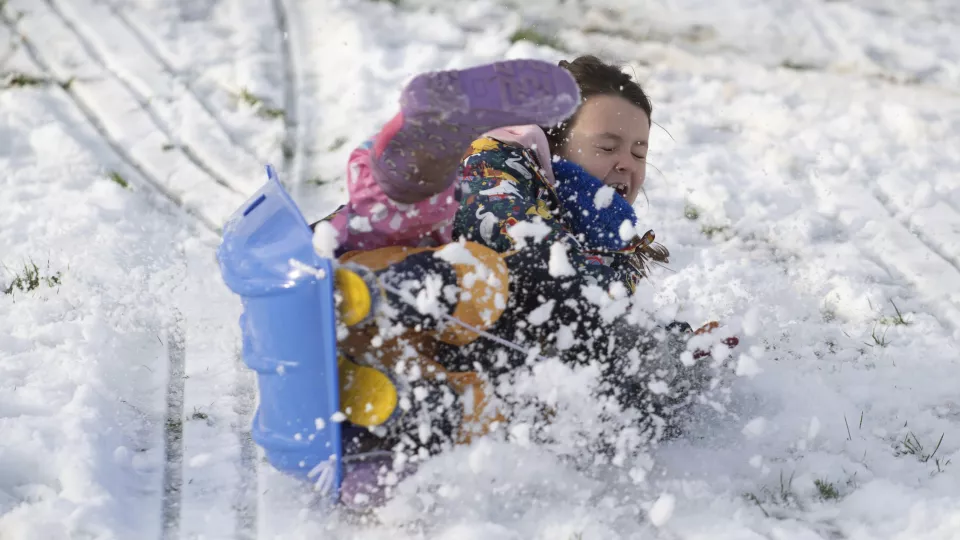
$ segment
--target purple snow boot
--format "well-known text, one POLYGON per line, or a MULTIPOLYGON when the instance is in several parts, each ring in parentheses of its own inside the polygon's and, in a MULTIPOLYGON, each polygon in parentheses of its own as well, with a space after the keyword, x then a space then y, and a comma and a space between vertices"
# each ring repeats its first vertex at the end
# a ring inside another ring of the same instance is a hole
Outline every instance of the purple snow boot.
POLYGON ((376 181, 389 198, 397 202, 411 205, 443 191, 453 183, 461 159, 471 143, 484 133, 499 127, 532 124, 546 126, 557 124, 574 113, 580 101, 580 93, 575 80, 567 70, 546 62, 531 60, 515 60, 494 63, 462 70, 425 73, 414 78, 403 91, 400 98, 401 112, 385 125, 374 141, 372 167, 376 181))
POLYGON ((389 492, 396 483, 413 473, 412 466, 406 466, 400 471, 395 471, 393 465, 394 461, 392 452, 382 451, 376 451, 368 454, 345 457, 343 465, 343 479, 341 483, 339 496, 341 504, 352 511, 362 511, 381 506, 387 499, 389 492))

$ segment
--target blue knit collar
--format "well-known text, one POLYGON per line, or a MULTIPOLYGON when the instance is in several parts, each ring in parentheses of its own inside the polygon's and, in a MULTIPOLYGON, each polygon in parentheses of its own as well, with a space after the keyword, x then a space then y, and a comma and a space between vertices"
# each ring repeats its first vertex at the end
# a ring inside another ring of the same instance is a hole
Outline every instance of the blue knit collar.
POLYGON ((575 162, 563 159, 555 159, 551 165, 556 179, 555 188, 564 209, 563 216, 566 223, 585 245, 588 249, 618 251, 630 248, 634 239, 623 240, 620 235, 621 225, 627 220, 634 228, 637 223, 636 213, 630 203, 618 193, 614 192, 611 199, 604 194, 598 199, 597 194, 605 185, 602 181, 589 173, 575 162), (597 208, 598 201, 603 208, 597 208))

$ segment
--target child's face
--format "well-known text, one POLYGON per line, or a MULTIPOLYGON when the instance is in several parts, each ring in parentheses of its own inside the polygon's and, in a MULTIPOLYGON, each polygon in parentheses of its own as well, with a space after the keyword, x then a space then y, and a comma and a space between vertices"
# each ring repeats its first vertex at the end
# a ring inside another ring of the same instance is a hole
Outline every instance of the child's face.
POLYGON ((601 95, 587 98, 578 110, 576 119, 569 132, 567 140, 561 152, 561 157, 575 162, 608 185, 615 188, 630 204, 634 203, 644 182, 646 169, 646 157, 649 143, 650 121, 645 111, 620 96, 601 95))

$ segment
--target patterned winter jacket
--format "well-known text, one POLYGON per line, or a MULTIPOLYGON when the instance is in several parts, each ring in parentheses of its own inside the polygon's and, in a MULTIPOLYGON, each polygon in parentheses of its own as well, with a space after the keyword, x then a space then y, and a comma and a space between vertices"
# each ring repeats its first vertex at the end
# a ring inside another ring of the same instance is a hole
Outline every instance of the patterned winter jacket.
POLYGON ((475 141, 461 165, 461 205, 454 222, 454 237, 481 243, 503 253, 525 253, 524 258, 542 262, 544 270, 550 275, 576 272, 586 283, 599 285, 605 289, 615 283, 622 283, 631 293, 644 274, 644 260, 637 250, 653 241, 651 232, 622 251, 591 251, 583 245, 563 214, 567 211, 553 186, 548 169, 544 168, 536 151, 515 142, 507 142, 488 136, 475 141), (565 247, 566 265, 554 246, 559 240, 565 247), (532 228, 522 224, 538 224, 532 228))

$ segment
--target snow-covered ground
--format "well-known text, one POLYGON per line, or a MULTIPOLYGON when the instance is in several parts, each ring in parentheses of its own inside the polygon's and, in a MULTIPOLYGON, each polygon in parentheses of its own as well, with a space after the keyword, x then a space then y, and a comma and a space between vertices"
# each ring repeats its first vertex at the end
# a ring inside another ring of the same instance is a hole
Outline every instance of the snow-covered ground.
POLYGON ((960 51, 960 10, 952 0, 910 2, 794 0, 401 1, 334 0, 7 0, 0 25, 0 187, 0 263, 0 358, 0 539, 80 538, 430 538, 960 539, 960 51), (420 71, 470 65, 505 57, 568 58, 587 51, 628 64, 653 98, 655 127, 646 200, 637 204, 642 219, 673 252, 672 262, 640 291, 654 309, 696 324, 716 317, 740 330, 739 369, 727 415, 711 415, 623 470, 577 471, 542 448, 485 440, 429 462, 385 509, 363 523, 315 511, 309 493, 264 465, 247 432, 255 399, 253 379, 238 358, 238 300, 222 285, 214 256, 220 223, 264 180, 262 164, 275 163, 309 219, 319 218, 343 200, 343 165, 350 150, 392 114, 402 83, 420 71), (517 31, 533 27, 563 50, 510 39, 517 31))

